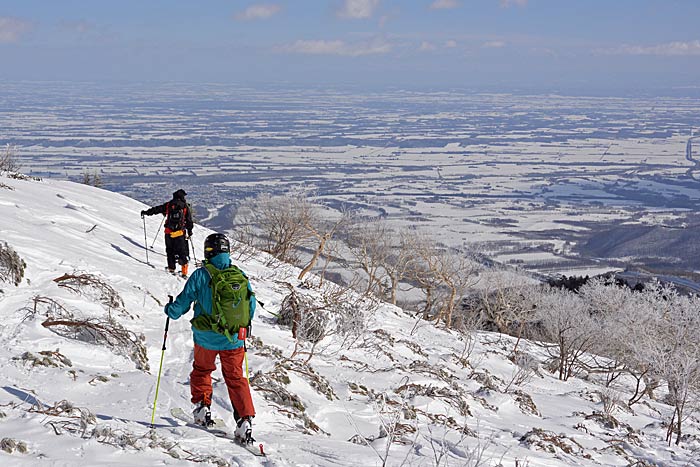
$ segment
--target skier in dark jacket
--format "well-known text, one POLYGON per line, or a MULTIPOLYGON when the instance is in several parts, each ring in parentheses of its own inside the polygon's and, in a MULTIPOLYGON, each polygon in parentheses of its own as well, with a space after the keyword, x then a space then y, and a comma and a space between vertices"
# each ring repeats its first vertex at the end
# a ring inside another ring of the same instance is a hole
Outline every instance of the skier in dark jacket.
POLYGON ((192 236, 193 223, 191 215, 191 208, 185 199, 186 193, 183 189, 179 189, 173 193, 173 199, 159 206, 151 207, 150 209, 141 211, 141 216, 148 216, 158 214, 162 214, 166 217, 165 222, 165 242, 167 258, 167 268, 170 273, 175 274, 176 263, 181 264, 181 273, 183 277, 187 277, 189 257, 189 249, 187 239, 192 236))

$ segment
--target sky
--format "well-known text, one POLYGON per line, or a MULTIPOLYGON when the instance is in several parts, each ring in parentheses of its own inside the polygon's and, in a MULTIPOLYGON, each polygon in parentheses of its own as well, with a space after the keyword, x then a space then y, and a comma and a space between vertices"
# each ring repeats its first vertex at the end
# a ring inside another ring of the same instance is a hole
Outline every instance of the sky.
POLYGON ((79 0, 1 0, 0 5, 0 80, 179 82, 252 84, 259 83, 289 83, 305 85, 352 85, 362 87, 406 87, 433 88, 470 87, 555 89, 559 87, 602 88, 679 88, 700 86, 700 0, 275 0, 255 1, 127 0, 111 1, 79 0))

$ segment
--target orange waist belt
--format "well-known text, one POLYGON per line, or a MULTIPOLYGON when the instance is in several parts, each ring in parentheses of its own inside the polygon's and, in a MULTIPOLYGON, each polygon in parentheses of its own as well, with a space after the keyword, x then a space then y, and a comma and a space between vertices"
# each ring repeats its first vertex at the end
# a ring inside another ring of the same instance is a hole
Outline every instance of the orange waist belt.
POLYGON ((170 237, 173 238, 179 237, 183 235, 184 235, 185 231, 183 230, 177 230, 179 231, 174 231, 169 233, 170 237))

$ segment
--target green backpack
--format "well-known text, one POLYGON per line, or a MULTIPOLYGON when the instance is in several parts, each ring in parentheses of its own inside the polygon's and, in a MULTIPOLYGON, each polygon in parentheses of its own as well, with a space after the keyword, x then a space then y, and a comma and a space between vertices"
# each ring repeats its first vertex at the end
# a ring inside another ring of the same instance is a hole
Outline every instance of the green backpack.
POLYGON ((231 336, 236 334, 240 328, 244 328, 250 326, 250 305, 251 299, 254 295, 248 288, 249 281, 247 277, 240 269, 233 265, 226 269, 220 270, 213 265, 205 261, 204 266, 210 277, 210 285, 212 293, 212 311, 211 315, 203 312, 191 321, 196 330, 213 331, 226 336, 230 341, 234 341, 231 336))

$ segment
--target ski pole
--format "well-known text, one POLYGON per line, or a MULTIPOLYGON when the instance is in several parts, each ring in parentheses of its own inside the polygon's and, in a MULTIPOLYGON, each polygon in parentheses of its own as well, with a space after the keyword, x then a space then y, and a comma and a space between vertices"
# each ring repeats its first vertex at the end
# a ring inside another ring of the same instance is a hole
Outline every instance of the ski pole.
POLYGON ((277 318, 280 318, 281 314, 279 313, 275 313, 271 311, 266 308, 264 303, 256 299, 256 303, 265 311, 271 315, 277 318))
POLYGON ((144 248, 146 252, 146 261, 150 266, 150 263, 148 257, 148 248, 147 239, 146 228, 145 217, 142 215, 144 235, 144 248))
MULTIPOLYGON (((152 413, 151 423, 150 427, 154 429, 154 421, 156 408, 160 382, 163 362, 164 354, 166 347, 166 343, 169 324, 169 315, 166 319, 164 337, 161 356, 155 394, 152 413)), ((173 296, 169 294, 169 303, 171 304, 173 301, 173 296)))
POLYGON ((154 237, 154 239, 150 247, 152 249, 155 242, 163 225, 165 218, 164 216, 163 218, 160 225, 158 230, 154 237))
POLYGON ((196 255, 195 248, 191 237, 189 237, 189 239, 192 250, 193 257, 195 261, 195 265, 197 264, 197 260, 196 255))
POLYGON ((244 358, 245 362, 246 378, 249 382, 249 371, 247 353, 246 343, 245 341, 248 336, 250 327, 252 329, 252 324, 247 327, 243 327, 239 328, 238 334, 237 338, 243 342, 244 358))

